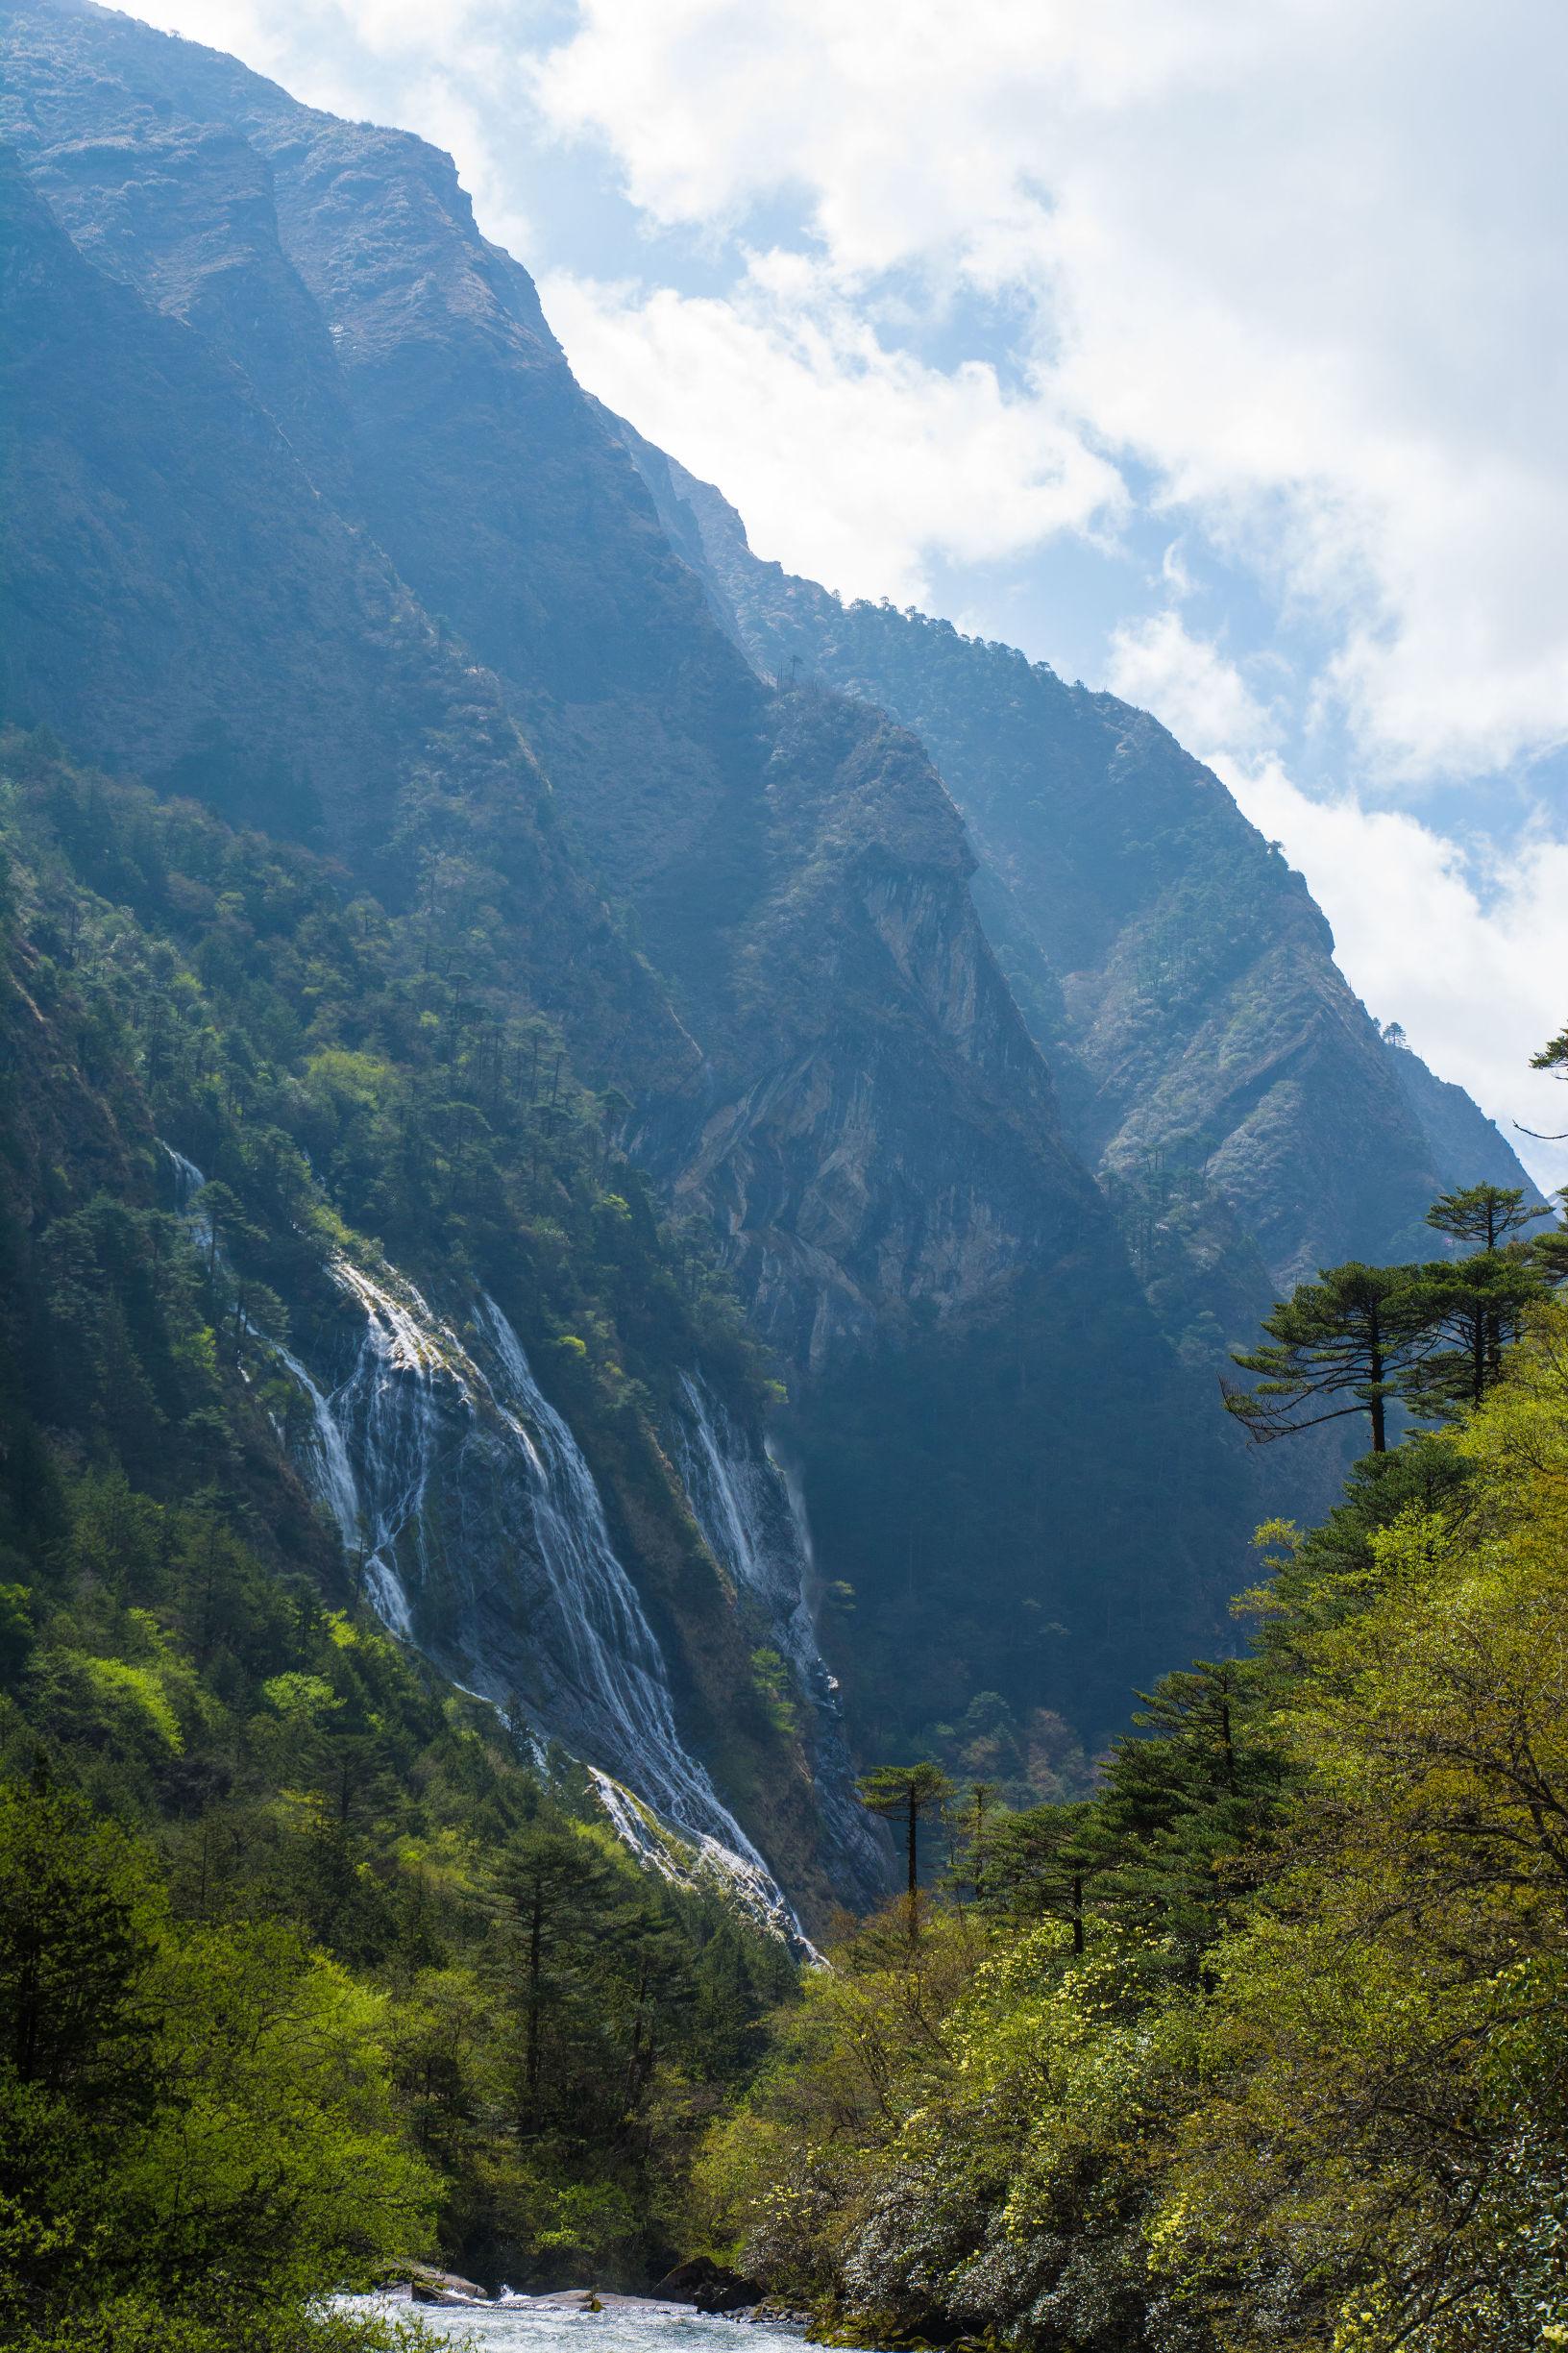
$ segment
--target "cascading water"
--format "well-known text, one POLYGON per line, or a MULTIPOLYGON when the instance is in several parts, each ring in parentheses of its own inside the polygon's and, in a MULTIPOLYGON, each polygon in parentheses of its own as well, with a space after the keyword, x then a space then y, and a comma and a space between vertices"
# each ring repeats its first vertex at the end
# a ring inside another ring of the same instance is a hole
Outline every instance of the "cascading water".
POLYGON ((814 1575, 809 1529, 799 1493, 763 1444, 749 1435, 698 1378, 688 1375, 680 1383, 686 1410, 677 1423, 675 1452, 683 1484, 703 1536, 739 1589, 757 1605, 778 1651, 788 1662, 810 1714, 807 1742, 821 1814, 836 1851, 836 1875, 873 1900, 885 1892, 887 1866, 882 1847, 856 1797, 835 1679, 821 1656, 812 1607, 814 1575))
POLYGON ((459 1409, 472 1409, 473 1392, 461 1370, 461 1349, 437 1324, 420 1294, 405 1285, 401 1296, 339 1256, 329 1262, 329 1274, 364 1315, 362 1336, 348 1378, 322 1402, 336 1443, 322 1431, 319 1450, 325 1474, 318 1490, 344 1526, 329 1480, 337 1465, 347 1465, 355 1488, 355 1523, 367 1592, 381 1618, 401 1637, 412 1639, 415 1626, 404 1575, 410 1569, 420 1591, 432 1576, 430 1511, 432 1484, 440 1473, 444 1432, 444 1387, 459 1409))
POLYGON ((739 1585, 757 1598, 768 1613, 778 1647, 793 1665, 806 1691, 819 1702, 831 1703, 837 1687, 820 1656, 810 1605, 810 1550, 786 1485, 772 1459, 749 1441, 722 1404, 699 1381, 687 1374, 680 1383, 689 1416, 680 1430, 678 1452, 683 1483, 706 1540, 739 1585))
MULTIPOLYGON (((707 1774, 684 1749, 675 1723, 663 1656, 629 1578, 613 1549, 597 1485, 568 1425, 539 1389, 514 1330, 493 1299, 480 1294, 480 1319, 502 1378, 490 1391, 534 1473, 533 1520, 539 1556, 547 1571, 581 1720, 596 1725, 595 1756, 621 1761, 623 1776, 648 1803, 695 1842, 705 1860, 745 1893, 751 1905, 796 1923, 758 1852, 719 1797, 707 1774)), ((640 1844, 609 1804, 622 1834, 640 1844)), ((605 1774, 594 1777, 606 1802, 605 1774)))
MULTIPOLYGON (((723 1881, 752 1913, 797 1942, 799 1926, 765 1863, 679 1737, 663 1654, 610 1537, 598 1487, 568 1425, 540 1390, 515 1331, 493 1299, 479 1295, 466 1340, 400 1275, 373 1276, 339 1255, 326 1271, 362 1319, 346 1369, 334 1385, 281 1342, 254 1334, 294 1380, 311 1409, 307 1432, 293 1447, 303 1474, 361 1566, 367 1595, 392 1631, 422 1646, 457 1683, 501 1707, 521 1732, 546 1732, 582 1760, 616 1831, 654 1868, 674 1876, 709 1875, 723 1881), (671 1826, 689 1852, 683 1857, 660 1826, 671 1826)), ((205 1180, 195 1165, 165 1145, 187 1211, 205 1180)))
POLYGON ((161 1148, 170 1162, 174 1176, 177 1207, 183 1210, 187 1208, 194 1194, 204 1187, 207 1181, 203 1172, 185 1156, 162 1140, 159 1140, 161 1148))
POLYGON ((357 1485, 340 1422, 335 1418, 330 1402, 305 1364, 281 1342, 273 1338, 268 1343, 274 1356, 285 1367, 306 1398, 312 1411, 312 1428, 304 1450, 307 1480, 314 1493, 328 1507, 338 1528, 346 1551, 355 1554, 362 1550, 362 1534, 357 1485))

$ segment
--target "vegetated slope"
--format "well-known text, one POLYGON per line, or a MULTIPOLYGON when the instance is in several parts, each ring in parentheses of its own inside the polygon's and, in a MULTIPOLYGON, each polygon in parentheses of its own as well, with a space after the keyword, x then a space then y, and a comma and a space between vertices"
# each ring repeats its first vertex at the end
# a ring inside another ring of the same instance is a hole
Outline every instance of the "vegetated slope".
MULTIPOLYGON (((836 1946, 749 2096, 716 2126, 701 2170, 720 2243, 782 2296, 816 2305, 823 2334, 880 2345, 984 2341, 1098 2353, 1274 2353, 1281 2345, 1531 2353, 1568 2335, 1568 2290, 1558 2223, 1568 2128, 1563 2097, 1566 1864, 1556 1825, 1568 1793, 1568 1723, 1560 1665, 1568 1607, 1568 1303, 1539 1297, 1473 1414, 1360 1461, 1325 1524, 1308 1532, 1275 1522, 1267 1581, 1246 1597, 1258 1634, 1249 1654, 1164 1678, 1087 1802, 1014 1813, 967 1807, 955 1844, 956 1893, 892 1907, 836 1946)), ((1544 1282, 1561 1280, 1562 1228, 1535 1262, 1544 1282)))
POLYGON ((1225 788, 1144 712, 1063 680, 1007 647, 965 638, 944 622, 835 596, 751 555, 741 521, 725 501, 628 431, 627 440, 660 500, 669 528, 762 671, 810 676, 882 708, 921 736, 966 820, 980 862, 974 888, 985 925, 1056 1078, 1066 1131, 1116 1201, 1144 1278, 1166 1324, 1194 1348, 1236 1337, 1260 1300, 1337 1260, 1391 1260, 1411 1251, 1428 1203, 1444 1185, 1490 1178, 1534 1189, 1492 1124, 1381 1032, 1334 967, 1332 935, 1302 879, 1242 816, 1225 788))
MULTIPOLYGON (((644 1194, 616 1208, 588 1178, 592 1108, 568 1081, 533 1159, 531 1216, 487 1143, 453 1135, 462 1074, 421 1023, 419 956, 368 900, 350 911, 317 860, 229 830, 202 810, 71 770, 45 742, 0 740, 0 2180, 6 2193, 0 2330, 8 2344, 163 2344, 178 2314, 212 2323, 191 2345, 268 2343, 259 2316, 315 2343, 295 2311, 367 2259, 434 2253, 492 2280, 615 2275, 639 2285, 674 2252, 690 2136, 754 2054, 759 2018, 791 1985, 787 1950, 740 1914, 721 1883, 683 1893, 622 1853, 587 1774, 386 1637, 362 1603, 363 1569, 308 1491, 310 1414, 293 1351, 318 1347, 335 1313, 322 1269, 356 1238, 330 1203, 356 1203, 436 1260, 459 1231, 482 1263, 507 1230, 513 1270, 534 1269, 534 1311, 604 1333, 625 1304, 621 1391, 581 1357, 573 1417, 621 1459, 604 1487, 654 1521, 660 1481, 625 1472, 655 1449, 656 1405, 636 1381, 668 1342, 747 1412, 747 1359, 717 1295, 669 1275, 644 1194), (193 1217, 178 1208, 172 1128, 213 1171, 193 1217)), ((813 1818, 771 1680, 707 1719, 753 1755, 760 1816, 815 1841, 813 1818)), ((747 1652, 710 1559, 698 1637, 747 1688, 747 1652)), ((673 1571, 700 1579, 703 1556, 665 1467, 662 1544, 673 1571)))
MULTIPOLYGON (((760 681, 711 614, 609 421, 577 390, 521 270, 478 236, 449 162, 415 139, 318 115, 231 61, 95 10, 11 7, 8 123, 33 187, 76 244, 83 335, 57 335, 56 369, 97 374, 110 316, 203 375, 223 429, 201 435, 156 378, 124 371, 114 394, 151 448, 168 426, 167 476, 201 519, 187 452, 210 463, 216 507, 255 440, 266 500, 235 492, 233 514, 255 528, 127 554, 115 537, 114 425, 87 380, 20 415, 17 463, 57 448, 28 535, 63 565, 79 518, 106 552, 86 577, 81 636, 59 649, 48 590, 24 557, 11 607, 13 707, 67 726, 105 760, 152 759, 163 782, 248 812, 268 797, 249 762, 311 698, 324 645, 343 688, 320 758, 300 739, 279 755, 306 764, 305 816, 396 904, 436 906, 490 939, 531 1000, 558 1016, 586 1074, 630 1098, 625 1133, 674 1195, 714 1214, 762 1327, 794 1360, 799 1453, 825 1580, 854 1610, 836 1634, 860 1741, 878 1750, 991 1690, 1027 1711, 1041 1663, 1084 1733, 1118 1714, 1125 1686, 1203 1636, 1252 1512, 1235 1444, 1181 1385, 974 915, 964 835, 932 767, 909 736, 817 692, 782 697, 760 681), (299 630, 222 577, 223 550, 269 581, 278 551, 308 576, 299 630), (408 693, 379 658, 386 628, 361 624, 360 575, 404 622, 419 657, 408 693), (889 1505, 871 1507, 844 1450, 849 1397, 889 1505), (209 608, 227 608, 207 709, 191 692, 209 608), (1160 1466, 1167 1454, 1186 1465, 1196 1508, 1173 1526, 1160 1466), (943 1614, 961 1599, 978 1649, 943 1643, 943 1614), (921 1605, 923 1668, 907 1675, 912 1593, 921 1605), (975 1360, 1013 1368, 988 1412, 975 1360), (1005 1630, 1025 1604, 1040 1639, 1028 1654, 1005 1630), (318 556, 336 620, 312 619, 318 556), (983 1536, 964 1508, 971 1491, 989 1499, 983 1536), (270 538, 273 502, 296 519, 270 538)), ((302 824, 274 791, 270 821, 302 824)))
MULTIPOLYGON (((216 1344, 266 1401, 272 1436, 334 1524, 335 1551, 392 1625, 538 1740, 559 1739, 694 1837, 714 1836, 757 1879, 755 1845, 816 1919, 843 1894, 875 1889, 880 1862, 852 1803, 836 1704, 796 1614, 809 1603, 809 1563, 787 1517, 748 1553, 685 1494, 674 1462, 689 1444, 694 1383, 724 1415, 712 1473, 753 1493, 740 1539, 784 1499, 760 1447, 764 1379, 728 1292, 695 1239, 661 1229, 645 1177, 613 1152, 602 1105, 578 1086, 549 1024, 497 993, 479 957, 453 986, 450 933, 387 912, 306 850, 233 832, 199 807, 76 772, 34 738, 7 743, 16 848, 37 879, 17 953, 49 973, 53 956, 106 1036, 98 1090, 72 1088, 70 1060, 46 1052, 16 1091, 13 1216, 48 1251, 57 1209, 48 1169, 61 1159, 68 1191, 96 1182, 125 1213, 184 1207, 226 1302, 216 1344), (106 1092, 137 1113, 135 1143, 94 1176, 76 1170, 88 1146, 46 1158, 24 1141, 82 1096, 90 1111, 106 1092)), ((657 1838, 606 1788, 616 1815, 655 1857, 657 1838)), ((157 1448, 124 1460, 133 1477, 157 1468, 157 1448)))

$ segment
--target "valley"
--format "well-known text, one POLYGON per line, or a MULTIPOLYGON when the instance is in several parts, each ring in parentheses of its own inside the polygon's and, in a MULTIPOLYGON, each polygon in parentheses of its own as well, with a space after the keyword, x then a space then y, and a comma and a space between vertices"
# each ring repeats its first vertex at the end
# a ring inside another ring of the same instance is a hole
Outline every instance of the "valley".
MULTIPOLYGON (((1448 1560, 1523 1726, 1556 1728, 1530 1663, 1555 1564, 1561 1227, 1498 1128, 1360 1002, 1304 878, 1152 715, 913 609, 844 600, 754 555, 734 508, 580 389, 522 262, 482 235, 451 159, 410 133, 334 117, 223 55, 80 0, 0 0, 4 281, 0 1256, 0 1985, 22 2023, 0 2119, 1 2338, 37 2352, 289 2353, 415 2341, 321 2295, 400 2280, 430 2252, 488 2285, 637 2287, 694 2256, 854 2344, 975 2343, 1075 2353, 1253 2353, 1277 2288, 1282 2346, 1460 2353, 1440 2332, 1357 2336, 1291 2236, 1357 2071, 1355 2000, 1311 1924, 1334 1916, 1400 1984, 1410 1958, 1376 1900, 1380 1869, 1447 1901, 1421 1808, 1444 1796, 1433 1728, 1464 1702, 1431 1581, 1448 1560), (1325 1268, 1394 1285, 1369 1374, 1287 1447, 1221 1390, 1325 1268), (920 1759, 935 1809, 919 1843, 865 1783, 920 1759), (1302 2064, 1269 2037, 1315 1983, 1341 2001, 1302 2064), (1361 1685, 1352 1622, 1391 1660, 1387 1690, 1361 1685), (1274 2288, 1240 2281, 1246 2233, 1272 2250, 1274 2288)), ((1378 2169, 1334 2260, 1360 2285, 1390 2206, 1417 2216, 1400 2327, 1441 2271, 1433 2249, 1549 2162, 1498 2130, 1473 2193, 1378 2169)), ((1410 2067, 1440 2071, 1442 2017, 1533 2069, 1534 1996, 1493 2013, 1459 1968, 1410 2067)), ((1523 1840, 1489 1716, 1453 1838, 1523 1840)), ((1510 1926, 1513 1881, 1470 1922, 1495 1980, 1558 1962, 1510 1926)), ((1445 2115, 1512 2096, 1458 2072, 1420 2078, 1445 2115)), ((1524 1869, 1531 1922, 1560 1865, 1549 1840, 1524 1869)))

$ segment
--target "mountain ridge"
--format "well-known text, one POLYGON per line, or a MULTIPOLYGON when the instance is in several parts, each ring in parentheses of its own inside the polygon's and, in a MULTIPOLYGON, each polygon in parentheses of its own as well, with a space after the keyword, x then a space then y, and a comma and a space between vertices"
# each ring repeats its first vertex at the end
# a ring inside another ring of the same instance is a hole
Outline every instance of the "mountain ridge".
POLYGON ((1333 934, 1304 881, 1243 816, 1220 780, 1187 754, 1156 719, 1106 694, 1066 685, 1048 666, 915 612, 841 599, 751 554, 743 521, 724 497, 622 425, 676 547, 701 576, 710 603, 760 670, 809 674, 890 711, 925 741, 975 840, 981 918, 1054 1072, 1074 1143, 1114 1188, 1147 1159, 1197 1141, 1214 1208, 1232 1213, 1231 1246, 1255 1246, 1276 1289, 1309 1277, 1331 1257, 1393 1258, 1415 1247, 1427 1202, 1458 1175, 1460 1157, 1538 1199, 1538 1190, 1491 1122, 1418 1079, 1418 1057, 1390 1045, 1334 965, 1333 934), (1315 1117, 1313 1065, 1326 1040, 1338 1083, 1357 1086, 1356 1125, 1379 1136, 1373 1189, 1355 1196, 1328 1154, 1329 1123, 1315 1117), (1286 1193, 1280 1175, 1288 1146, 1314 1154, 1286 1193), (1248 995, 1267 1005, 1267 1020, 1249 1019, 1248 995))
MULTIPOLYGON (((752 560, 700 486, 665 469, 576 383, 524 268, 480 236, 450 159, 409 134, 335 121, 227 59, 85 4, 5 0, 18 353, 10 375, 9 711, 154 788, 327 850, 342 878, 420 935, 440 1055, 462 1079, 458 1137, 495 1108, 486 1026, 544 1022, 614 1114, 600 1153, 628 1152, 718 1254, 793 1391, 781 1435, 804 1482, 826 1648, 863 1757, 948 1741, 968 1709, 1007 1721, 1018 1754, 1059 1758, 1120 1722, 1127 1686, 1217 1643, 1261 1503, 1254 1459, 1213 1407, 1213 1366, 1253 1331, 1281 1273, 1357 1234, 1355 1189, 1393 1191, 1407 1225, 1439 1188, 1413 1117, 1336 971, 1311 898, 1155 722, 934 624, 843 606, 752 560), (984 692, 961 727, 927 689, 981 663, 984 692), (1333 1165, 1332 1128, 1370 1102, 1350 1172, 1333 1165), (1042 773, 1035 721, 1046 703, 1067 733, 1042 773), (811 625, 804 677, 783 633, 811 625), (1028 707, 992 724, 1009 686, 1028 707)), ((467 1245, 444 1230, 410 1274, 452 1296, 467 1245)), ((626 1566, 652 1609, 662 1570, 632 1527, 626 1566)), ((534 1070, 530 1116, 556 1114, 534 1070)), ((723 1736, 731 1698, 706 1689, 723 1736)))

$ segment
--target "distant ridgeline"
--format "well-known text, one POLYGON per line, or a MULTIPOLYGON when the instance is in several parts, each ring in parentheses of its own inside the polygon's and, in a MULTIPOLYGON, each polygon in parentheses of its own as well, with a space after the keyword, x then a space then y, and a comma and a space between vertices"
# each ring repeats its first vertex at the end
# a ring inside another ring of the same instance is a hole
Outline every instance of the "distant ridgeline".
MULTIPOLYGON (((1344 985, 1306 886, 1152 719, 937 623, 836 600, 752 558, 732 512, 579 392, 521 266, 479 236, 450 160, 410 135, 324 116, 228 59, 93 8, 7 0, 0 184, 12 249, 4 423, 8 549, 0 688, 13 744, 21 1004, 38 1023, 9 1182, 32 1298, 63 1298, 43 1269, 104 1207, 148 1297, 194 1251, 221 1399, 115 1375, 122 1339, 57 1340, 42 1304, 18 1342, 19 1396, 40 1435, 173 1503, 259 1481, 270 1548, 382 1621, 526 1735, 577 1759, 622 1834, 679 1875, 722 1875, 753 1914, 815 1924, 885 1884, 885 1852, 850 1798, 850 1756, 961 1755, 983 1734, 1021 1791, 1071 1792, 1139 1684, 1221 1641, 1265 1487, 1213 1378, 1283 1289, 1322 1263, 1408 1257, 1434 1195, 1476 1179, 1526 1182, 1495 1129, 1380 1032, 1344 985), (199 1409, 228 1432, 208 1469, 165 1434, 199 1409), (43 1046, 64 1018, 103 1034, 96 1057, 43 1046)), ((1295 1450, 1292 1494, 1326 1498, 1341 1462, 1334 1445, 1295 1450)), ((101 1236, 70 1298, 109 1314, 101 1236)))

